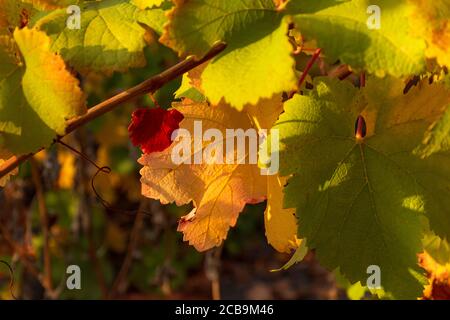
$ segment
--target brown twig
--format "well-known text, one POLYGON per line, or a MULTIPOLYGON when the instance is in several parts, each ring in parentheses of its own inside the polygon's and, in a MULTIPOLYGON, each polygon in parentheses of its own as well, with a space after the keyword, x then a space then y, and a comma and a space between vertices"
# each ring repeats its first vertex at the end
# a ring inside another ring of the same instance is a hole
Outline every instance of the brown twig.
MULTIPOLYGON (((87 123, 109 112, 118 106, 137 97, 145 94, 154 92, 170 81, 193 69, 214 57, 220 53, 226 48, 226 44, 222 42, 217 42, 203 57, 199 58, 193 56, 189 56, 184 60, 155 76, 147 80, 104 101, 89 109, 87 113, 81 116, 71 119, 66 122, 66 130, 64 135, 57 137, 56 141, 87 123)), ((24 162, 31 158, 35 154, 32 153, 19 156, 14 156, 5 161, 0 167, 0 178, 5 176, 24 162)))
POLYGON ((136 247, 139 240, 140 232, 143 226, 144 218, 143 210, 145 210, 148 202, 145 198, 141 202, 138 212, 137 212, 132 230, 130 234, 129 241, 127 248, 126 254, 124 259, 120 270, 113 284, 109 297, 114 298, 117 294, 122 292, 124 285, 124 281, 131 267, 133 260, 133 256, 135 252, 136 247))
POLYGON ((35 186, 36 192, 36 197, 37 201, 40 220, 44 242, 43 246, 44 266, 44 277, 43 281, 45 284, 45 288, 52 292, 53 290, 52 276, 51 261, 49 241, 49 235, 48 214, 46 205, 45 201, 45 197, 40 174, 39 165, 35 158, 31 158, 31 169, 33 182, 35 186))

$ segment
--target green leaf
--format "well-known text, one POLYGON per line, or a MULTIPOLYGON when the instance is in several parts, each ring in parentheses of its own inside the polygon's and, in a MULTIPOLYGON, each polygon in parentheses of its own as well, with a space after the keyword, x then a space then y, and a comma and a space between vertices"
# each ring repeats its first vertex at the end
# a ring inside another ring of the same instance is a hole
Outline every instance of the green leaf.
POLYGON ((81 10, 81 28, 72 30, 66 27, 67 16, 65 9, 57 10, 36 23, 48 33, 52 40, 52 50, 61 54, 63 59, 80 72, 85 73, 92 71, 109 73, 115 71, 125 71, 130 68, 144 66, 146 62, 143 51, 146 44, 144 40, 145 30, 139 23, 143 23, 158 30, 162 30, 162 25, 165 21, 164 13, 161 9, 147 10, 141 10, 125 0, 107 0, 87 3, 81 10))
POLYGON ((337 269, 333 271, 333 272, 335 279, 337 285, 342 288, 346 290, 347 295, 350 300, 359 300, 363 299, 366 293, 367 289, 367 287, 363 286, 359 281, 353 284, 351 284, 348 280, 339 270, 340 269, 337 269))
POLYGON ((412 5, 405 0, 399 0, 394 2, 390 0, 376 0, 369 2, 365 0, 354 0, 348 1, 326 0, 306 1, 295 1, 288 12, 293 13, 299 13, 294 16, 294 21, 306 41, 312 40, 316 41, 318 47, 323 49, 322 53, 332 62, 338 60, 349 65, 353 68, 360 69, 382 76, 386 73, 396 76, 409 75, 422 72, 425 67, 425 43, 423 39, 415 38, 410 34, 410 26, 408 18, 413 9, 412 5), (380 29, 369 29, 367 23, 370 16, 367 12, 369 5, 377 5, 380 9, 380 29))
POLYGON ((319 260, 331 269, 339 267, 342 273, 353 283, 360 281, 364 284, 368 278, 367 269, 369 265, 378 265, 381 269, 381 285, 398 298, 414 298, 419 296, 422 288, 418 280, 422 280, 417 264, 416 254, 421 251, 421 241, 425 214, 430 220, 431 227, 439 234, 449 237, 450 225, 450 200, 447 196, 450 183, 450 152, 439 152, 423 160, 412 152, 421 140, 426 129, 442 113, 439 97, 429 96, 436 86, 421 82, 422 89, 414 88, 406 95, 402 94, 404 84, 401 80, 369 78, 366 88, 361 92, 348 83, 318 78, 314 83, 315 90, 306 92, 305 96, 296 95, 285 103, 285 111, 273 128, 280 129, 280 174, 284 176, 293 175, 285 189, 285 207, 296 207, 299 218, 299 236, 308 240, 308 246, 316 250, 319 260), (355 134, 355 120, 362 114, 367 125, 367 135, 360 140, 355 134))
POLYGON ((432 125, 425 134, 424 139, 421 145, 419 145, 415 151, 417 154, 423 157, 427 157, 436 152, 450 148, 450 92, 449 90, 448 95, 449 104, 443 108, 446 110, 443 114, 441 118, 434 123, 432 125))
POLYGON ((190 79, 188 73, 185 73, 182 78, 182 82, 180 86, 176 92, 175 91, 174 95, 176 99, 187 98, 197 102, 201 102, 205 101, 205 97, 196 88, 190 84, 190 79))
POLYGON ((306 239, 303 239, 300 244, 299 246, 286 264, 285 264, 280 268, 279 269, 271 270, 272 272, 276 272, 289 269, 291 267, 297 263, 301 262, 304 258, 308 252, 308 248, 306 244, 306 239))
POLYGON ((176 1, 176 6, 170 14, 170 20, 160 41, 177 51, 181 55, 194 54, 199 55, 204 54, 216 41, 221 40, 227 42, 228 46, 224 52, 212 60, 206 67, 202 76, 202 88, 206 96, 215 105, 223 98, 240 111, 247 103, 256 104, 260 98, 269 98, 278 93, 296 89, 295 62, 291 55, 292 47, 287 36, 288 23, 282 19, 282 14, 277 11, 272 0, 246 0, 242 1, 232 0, 228 1, 214 0, 194 0, 188 2, 176 1))
POLYGON ((152 29, 160 36, 163 32, 163 28, 165 24, 166 24, 168 20, 166 15, 166 11, 163 9, 157 8, 153 8, 155 9, 144 10, 139 12, 138 15, 138 21, 148 26, 152 29))
POLYGON ((78 80, 66 70, 63 60, 49 50, 50 39, 42 32, 25 28, 15 30, 14 35, 15 43, 5 38, 1 38, 0 55, 2 62, 0 69, 0 135, 1 139, 0 149, 6 149, 16 154, 20 154, 34 152, 41 148, 49 145, 57 135, 61 135, 65 133, 66 119, 82 114, 86 111, 84 96, 80 89, 78 80), (23 60, 17 59, 17 48, 23 60))
MULTIPOLYGON (((85 0, 19 0, 22 2, 29 3, 40 10, 51 10, 59 8, 64 8, 69 6, 73 4, 77 4, 85 0)), ((14 1, 18 2, 17 0, 14 1)))
POLYGON ((444 239, 439 238, 439 237, 432 233, 430 233, 425 235, 423 242, 425 251, 437 262, 442 265, 450 263, 450 246, 448 242, 444 239))

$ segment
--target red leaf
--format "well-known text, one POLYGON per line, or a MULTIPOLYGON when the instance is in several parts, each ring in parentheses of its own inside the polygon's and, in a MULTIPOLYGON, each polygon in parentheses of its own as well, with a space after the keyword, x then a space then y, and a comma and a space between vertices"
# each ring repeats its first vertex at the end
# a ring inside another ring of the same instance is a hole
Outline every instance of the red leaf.
POLYGON ((179 128, 179 123, 183 120, 184 116, 178 111, 174 109, 170 110, 165 110, 161 108, 151 109, 145 108, 141 108, 134 111, 132 115, 132 121, 128 128, 131 142, 136 146, 140 147, 144 154, 148 154, 155 152, 162 151, 169 147, 172 143, 171 138, 173 131, 179 128))

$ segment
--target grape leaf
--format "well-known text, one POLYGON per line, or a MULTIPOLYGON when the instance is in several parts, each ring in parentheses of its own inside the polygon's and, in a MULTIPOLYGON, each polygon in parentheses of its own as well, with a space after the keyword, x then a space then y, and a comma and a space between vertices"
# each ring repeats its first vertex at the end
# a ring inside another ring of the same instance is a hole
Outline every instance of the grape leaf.
POLYGON ((58 134, 62 135, 65 131, 65 123, 67 119, 86 112, 85 100, 77 79, 67 71, 61 57, 49 51, 50 40, 43 32, 32 29, 15 29, 14 34, 15 43, 3 36, 0 51, 0 56, 2 63, 0 70, 0 134, 2 141, 0 148, 9 150, 15 154, 29 153, 49 145, 58 134), (21 59, 17 58, 20 53, 21 59))
POLYGON ((151 28, 157 35, 161 35, 163 32, 163 28, 165 24, 166 24, 168 20, 166 14, 167 10, 164 8, 154 8, 152 9, 142 10, 138 16, 138 20, 141 25, 145 25, 151 28))
MULTIPOLYGON (((429 84, 427 79, 422 80, 418 85, 410 90, 406 95, 400 94, 403 84, 401 80, 392 80, 379 83, 369 82, 367 89, 367 95, 371 102, 380 109, 388 109, 387 104, 392 103, 392 111, 386 113, 390 118, 382 119, 394 123, 400 123, 396 126, 404 126, 404 139, 408 139, 407 143, 401 146, 405 151, 411 152, 400 155, 395 155, 398 163, 404 164, 415 182, 424 203, 424 211, 429 220, 431 228, 439 237, 450 238, 450 218, 449 209, 450 198, 446 197, 450 189, 449 180, 450 168, 449 164, 450 146, 447 139, 440 145, 440 149, 422 160, 416 153, 413 144, 418 143, 423 139, 424 133, 446 114, 446 106, 449 102, 449 90, 440 83, 429 84), (390 91, 389 100, 381 97, 390 91), (407 131, 405 127, 411 126, 407 131)), ((392 148, 400 149, 400 145, 395 146, 386 142, 385 149, 392 148)))
MULTIPOLYGON (((267 176, 267 202, 266 209, 264 213, 264 218, 267 242, 278 251, 290 253, 292 249, 296 249, 299 245, 300 241, 297 237, 297 219, 295 215, 295 209, 291 208, 284 209, 282 206, 283 200, 283 194, 282 190, 286 182, 286 178, 277 175, 267 176)), ((271 128, 276 121, 283 110, 282 97, 276 94, 272 99, 262 99, 258 105, 247 105, 245 109, 252 120, 254 126, 260 129, 271 128)))
POLYGON ((183 75, 181 84, 177 91, 173 94, 176 99, 187 98, 197 102, 200 102, 205 101, 205 98, 201 92, 191 84, 191 81, 188 75, 188 73, 187 73, 183 75))
MULTIPOLYGON (((202 251, 219 245, 226 236, 230 226, 234 226, 241 211, 248 202, 256 203, 264 200, 266 193, 265 176, 261 176, 257 165, 247 164, 189 164, 175 165, 171 160, 172 149, 178 144, 174 144, 164 152, 143 155, 139 161, 144 167, 141 171, 142 192, 144 196, 160 200, 163 204, 175 201, 178 206, 193 201, 196 208, 195 217, 192 221, 184 221, 182 229, 184 233, 184 240, 195 246, 197 250, 202 251)), ((185 116, 179 127, 189 130, 194 137, 194 120, 202 120, 203 131, 209 128, 215 128, 221 131, 224 136, 226 128, 241 128, 245 130, 251 127, 251 123, 245 113, 240 113, 224 105, 220 107, 211 107, 204 103, 194 103, 190 104, 174 104, 175 108, 185 116)), ((195 153, 200 155, 206 146, 200 146, 195 153)), ((201 138, 197 132, 197 139, 201 138)))
MULTIPOLYGON (((264 213, 264 218, 267 242, 280 252, 285 252, 289 253, 292 249, 296 249, 299 245, 300 241, 297 237, 297 219, 295 215, 295 209, 291 208, 284 209, 282 206, 283 200, 283 194, 282 190, 286 182, 286 178, 275 175, 269 175, 267 178, 267 202, 266 209, 264 213)), ((247 113, 252 120, 254 126, 259 129, 264 129, 271 128, 276 121, 283 110, 282 98, 280 95, 276 95, 270 99, 262 99, 258 105, 247 105, 245 109, 247 113)), ((264 156, 260 153, 260 159, 264 156)))
POLYGON ((352 68, 363 69, 383 77, 385 73, 396 76, 400 76, 418 73, 424 70, 425 64, 425 44, 423 40, 412 36, 409 32, 409 23, 408 16, 412 11, 412 6, 405 0, 395 1, 394 5, 391 0, 379 0, 370 2, 370 5, 377 5, 380 9, 380 29, 369 29, 367 23, 369 16, 367 12, 369 4, 366 0, 339 1, 335 0, 320 0, 316 1, 294 1, 288 12, 296 14, 293 19, 306 41, 315 40, 318 47, 323 48, 322 52, 332 63, 339 59, 343 63, 349 64, 352 68))
MULTIPOLYGON (((280 179, 277 175, 267 176, 267 205, 264 217, 267 241, 276 249, 281 252, 289 252, 293 249, 296 249, 300 241, 296 236, 297 232, 297 225, 294 209, 283 209, 281 206, 283 194, 282 189, 285 179, 280 179)), ((248 105, 245 110, 256 128, 261 129, 271 128, 273 124, 277 119, 282 110, 281 96, 275 96, 271 99, 262 99, 258 105, 248 105)), ((198 102, 205 101, 201 94, 197 89, 201 83, 199 77, 202 71, 197 68, 188 74, 184 75, 182 85, 178 91, 178 97, 187 97, 192 100, 198 102)))
POLYGON ((36 23, 49 34, 52 40, 52 50, 61 54, 65 61, 80 72, 87 73, 92 71, 109 73, 115 71, 125 71, 133 67, 143 67, 146 62, 143 51, 145 44, 144 37, 146 30, 139 24, 142 23, 160 30, 163 12, 159 9, 149 10, 141 10, 125 0, 107 0, 87 3, 81 10, 81 30, 72 30, 66 27, 67 15, 64 8, 52 14, 52 19, 45 17, 36 23))
POLYGON ((173 131, 179 128, 179 122, 183 119, 183 115, 175 109, 167 111, 167 110, 160 108, 148 109, 150 108, 139 108, 133 112, 131 122, 128 129, 130 135, 130 139, 133 144, 140 147, 143 153, 150 153, 164 150, 172 144, 171 138, 173 131))
POLYGON ((361 93, 349 84, 335 80, 317 78, 314 83, 315 89, 307 92, 305 96, 296 95, 285 103, 285 112, 273 127, 280 129, 280 175, 293 175, 285 189, 285 207, 296 207, 299 220, 299 236, 307 239, 309 248, 315 248, 320 261, 331 269, 339 267, 352 283, 360 281, 364 284, 368 276, 366 272, 368 265, 378 265, 381 269, 382 286, 399 298, 413 298, 420 295, 421 285, 417 280, 421 279, 416 262, 416 254, 421 251, 421 239, 424 215, 429 218, 431 226, 438 234, 449 237, 450 223, 448 190, 450 178, 450 154, 448 150, 437 152, 423 160, 412 152, 420 142, 427 127, 440 116, 445 92, 437 93, 435 84, 422 83, 407 94, 402 94, 404 85, 400 80, 371 78, 361 93), (355 121, 361 113, 365 119, 368 133, 362 139, 355 136, 355 121))
POLYGON ((288 22, 282 19, 282 14, 277 11, 272 0, 252 0, 236 1, 204 0, 184 1, 178 0, 174 9, 170 12, 169 23, 166 27, 160 41, 175 50, 181 55, 193 54, 200 55, 204 53, 218 40, 225 40, 228 44, 227 49, 221 54, 213 59, 206 67, 202 76, 202 87, 207 98, 214 104, 218 104, 222 97, 228 103, 240 110, 247 104, 256 104, 260 98, 270 98, 274 94, 295 89, 296 85, 296 79, 294 69, 295 61, 291 55, 292 47, 287 36, 288 22))
POLYGON ((450 92, 448 92, 448 100, 447 98, 448 105, 444 105, 443 109, 445 110, 440 118, 432 124, 426 132, 423 140, 422 144, 417 147, 415 151, 419 156, 425 157, 430 156, 432 153, 437 152, 443 149, 449 148, 450 144, 450 92))
POLYGON ((446 0, 427 1, 421 0, 408 0, 415 5, 415 9, 410 17, 411 21, 410 25, 412 33, 424 39, 427 43, 426 56, 430 58, 436 58, 438 63, 443 66, 450 66, 450 56, 449 52, 450 48, 450 2, 446 0))
POLYGON ((289 260, 282 267, 277 269, 271 270, 272 272, 276 272, 289 269, 290 268, 297 263, 301 262, 304 259, 308 252, 308 248, 306 243, 306 239, 301 240, 297 241, 300 242, 295 251, 289 260))
POLYGON ((191 70, 183 75, 181 85, 175 93, 175 99, 187 98, 199 102, 203 102, 207 100, 201 87, 201 75, 206 67, 205 63, 191 70))
MULTIPOLYGON (((350 300, 361 300, 364 296, 367 290, 367 287, 363 286, 360 282, 357 282, 353 284, 350 283, 346 277, 342 275, 338 268, 337 269, 333 271, 334 276, 337 286, 346 290, 347 295, 350 300)), ((378 298, 382 299, 384 298, 380 297, 378 298)))
POLYGON ((278 175, 267 176, 267 204, 264 216, 266 235, 268 243, 274 247, 277 251, 282 252, 290 253, 292 249, 296 250, 300 243, 300 241, 297 237, 297 219, 295 215, 295 209, 283 209, 283 188, 287 179, 278 177, 278 175))
POLYGON ((282 95, 274 95, 272 98, 268 99, 265 98, 260 100, 260 102, 256 105, 249 104, 245 106, 245 110, 248 114, 252 121, 255 127, 259 129, 270 129, 276 121, 283 110, 282 95))
POLYGON ((141 9, 145 9, 149 8, 158 7, 162 5, 165 0, 132 0, 132 3, 136 6, 141 9))
MULTIPOLYGON (((277 99, 261 100, 259 107, 265 112, 257 112, 253 109, 249 112, 243 111, 239 112, 227 105, 211 106, 205 102, 199 103, 186 99, 181 103, 174 103, 173 106, 184 115, 184 119, 180 124, 180 128, 189 130, 194 143, 193 150, 195 154, 201 156, 203 151, 210 154, 212 146, 223 143, 223 164, 207 162, 175 165, 171 158, 172 153, 179 141, 164 151, 143 155, 139 161, 144 166, 141 172, 142 194, 165 203, 175 202, 179 206, 193 201, 195 210, 182 218, 178 229, 184 233, 184 239, 201 251, 220 245, 227 234, 229 227, 235 225, 239 214, 247 203, 256 203, 264 200, 267 194, 271 194, 268 205, 272 219, 266 221, 269 240, 276 248, 287 252, 287 246, 294 247, 296 240, 295 220, 291 210, 284 211, 278 204, 281 188, 279 184, 267 183, 268 176, 261 175, 259 165, 249 163, 250 154, 238 156, 236 149, 227 150, 226 147, 234 137, 226 136, 226 129, 246 129, 259 128, 255 123, 271 125, 276 119, 276 109, 280 113, 281 97, 277 99), (212 128, 219 130, 223 134, 224 140, 196 144, 195 140, 202 138, 202 133, 194 131, 194 121, 202 120, 202 131, 212 128), (243 163, 227 164, 225 160, 228 154, 245 161, 243 163), (280 218, 292 224, 280 227, 279 222, 280 218), (275 229, 284 231, 282 235, 272 235, 275 229), (258 117, 269 117, 264 119, 258 117)), ((247 141, 245 150, 250 150, 247 141)))

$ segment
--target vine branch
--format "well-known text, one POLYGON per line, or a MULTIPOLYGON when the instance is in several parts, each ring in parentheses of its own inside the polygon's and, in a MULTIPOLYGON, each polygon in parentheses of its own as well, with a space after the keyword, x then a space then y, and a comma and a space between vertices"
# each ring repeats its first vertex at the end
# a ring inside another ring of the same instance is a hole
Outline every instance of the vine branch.
MULTIPOLYGON (((132 99, 145 94, 152 93, 159 89, 165 84, 200 65, 216 56, 226 48, 226 43, 222 42, 218 42, 212 46, 210 50, 202 57, 198 58, 194 56, 190 56, 173 66, 157 75, 150 78, 141 83, 110 98, 88 109, 87 113, 81 116, 73 118, 67 121, 65 134, 57 137, 53 143, 91 121, 111 111, 118 106, 132 99)), ((15 169, 21 164, 31 158, 36 153, 32 153, 19 156, 14 156, 5 161, 0 167, 0 178, 5 176, 15 169)))

